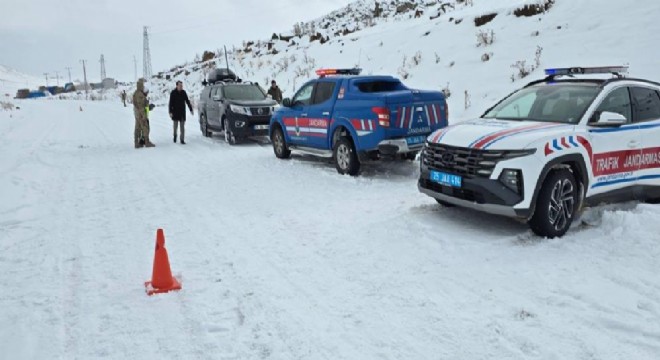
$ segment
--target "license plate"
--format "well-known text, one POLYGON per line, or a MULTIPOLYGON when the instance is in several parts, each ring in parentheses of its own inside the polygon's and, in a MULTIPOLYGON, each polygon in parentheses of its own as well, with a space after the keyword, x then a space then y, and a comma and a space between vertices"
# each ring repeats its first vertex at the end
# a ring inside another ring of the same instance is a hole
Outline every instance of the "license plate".
POLYGON ((457 175, 450 174, 443 172, 431 170, 430 175, 430 180, 439 184, 452 187, 460 188, 462 185, 462 177, 457 175))
POLYGON ((411 137, 407 137, 406 140, 407 144, 410 145, 414 145, 424 143, 426 138, 425 136, 413 136, 411 137))
POLYGON ((269 125, 254 125, 254 129, 257 130, 267 130, 269 129, 269 125))

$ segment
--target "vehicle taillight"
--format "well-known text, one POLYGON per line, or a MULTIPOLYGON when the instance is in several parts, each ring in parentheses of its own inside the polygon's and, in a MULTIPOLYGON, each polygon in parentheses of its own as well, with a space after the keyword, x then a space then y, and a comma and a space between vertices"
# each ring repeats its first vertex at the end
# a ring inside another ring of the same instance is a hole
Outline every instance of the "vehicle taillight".
POLYGON ((446 101, 445 102, 445 113, 444 111, 445 120, 447 123, 448 125, 448 105, 446 101))
POLYGON ((378 124, 381 126, 385 127, 389 127, 390 125, 390 112, 388 108, 384 107, 374 107, 373 106, 372 111, 377 114, 378 120, 378 124))

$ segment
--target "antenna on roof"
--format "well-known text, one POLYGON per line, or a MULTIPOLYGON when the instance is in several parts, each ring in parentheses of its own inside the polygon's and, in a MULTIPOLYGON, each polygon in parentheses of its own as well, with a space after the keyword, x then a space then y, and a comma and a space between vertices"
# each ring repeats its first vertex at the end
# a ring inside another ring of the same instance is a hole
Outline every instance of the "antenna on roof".
POLYGON ((224 46, 224 51, 226 63, 226 68, 229 73, 229 71, 228 57, 227 52, 226 45, 222 45, 224 46))

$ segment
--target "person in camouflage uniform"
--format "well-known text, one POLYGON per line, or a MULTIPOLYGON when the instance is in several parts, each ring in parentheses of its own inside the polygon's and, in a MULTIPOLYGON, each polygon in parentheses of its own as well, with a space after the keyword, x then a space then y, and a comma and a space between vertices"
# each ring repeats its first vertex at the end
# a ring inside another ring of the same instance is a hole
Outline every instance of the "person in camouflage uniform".
POLYGON ((149 136, 150 128, 147 114, 148 102, 145 92, 144 84, 145 80, 142 78, 137 81, 137 89, 133 95, 133 100, 135 120, 134 140, 135 148, 139 148, 143 146, 148 147, 154 147, 155 145, 149 141, 149 136), (144 145, 139 141, 142 137, 144 140, 144 145))

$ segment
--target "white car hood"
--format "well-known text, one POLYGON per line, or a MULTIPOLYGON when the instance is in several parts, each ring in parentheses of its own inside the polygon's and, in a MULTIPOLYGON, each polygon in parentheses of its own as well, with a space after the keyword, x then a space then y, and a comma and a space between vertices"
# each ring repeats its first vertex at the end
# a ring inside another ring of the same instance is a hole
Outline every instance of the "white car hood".
POLYGON ((484 119, 483 118, 463 122, 438 130, 430 135, 426 140, 430 143, 438 143, 451 146, 462 147, 468 147, 478 149, 507 150, 523 149, 533 142, 572 131, 575 125, 568 124, 530 121, 517 121, 493 119, 484 119))

